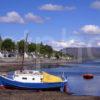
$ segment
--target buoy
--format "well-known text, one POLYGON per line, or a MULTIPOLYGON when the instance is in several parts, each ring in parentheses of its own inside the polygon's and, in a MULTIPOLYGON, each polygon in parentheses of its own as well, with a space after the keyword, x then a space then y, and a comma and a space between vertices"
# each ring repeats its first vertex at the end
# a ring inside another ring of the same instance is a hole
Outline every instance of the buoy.
POLYGON ((93 79, 94 77, 94 75, 92 74, 84 74, 83 77, 85 79, 93 79))

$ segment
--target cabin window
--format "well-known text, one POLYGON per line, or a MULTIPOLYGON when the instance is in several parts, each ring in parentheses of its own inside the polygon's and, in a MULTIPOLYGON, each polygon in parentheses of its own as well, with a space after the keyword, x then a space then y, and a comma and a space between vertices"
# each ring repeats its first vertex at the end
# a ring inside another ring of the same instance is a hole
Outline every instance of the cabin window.
POLYGON ((41 82, 43 79, 44 78, 41 78, 41 82))
POLYGON ((18 77, 18 75, 16 75, 13 77, 18 77))
POLYGON ((24 77, 21 79, 28 80, 26 79, 28 78, 24 77))
POLYGON ((32 78, 32 80, 35 80, 35 78, 32 78))

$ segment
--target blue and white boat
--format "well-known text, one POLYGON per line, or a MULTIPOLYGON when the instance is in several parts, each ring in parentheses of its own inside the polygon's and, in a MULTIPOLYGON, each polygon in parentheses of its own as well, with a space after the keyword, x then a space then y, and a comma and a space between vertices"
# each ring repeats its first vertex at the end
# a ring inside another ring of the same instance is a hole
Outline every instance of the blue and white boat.
POLYGON ((67 84, 67 80, 63 77, 64 78, 60 77, 46 73, 47 72, 32 70, 24 70, 22 71, 18 70, 13 73, 14 74, 3 76, 4 75, 0 75, 0 85, 1 87, 10 88, 25 89, 41 90, 58 89, 62 91, 64 91, 67 84))

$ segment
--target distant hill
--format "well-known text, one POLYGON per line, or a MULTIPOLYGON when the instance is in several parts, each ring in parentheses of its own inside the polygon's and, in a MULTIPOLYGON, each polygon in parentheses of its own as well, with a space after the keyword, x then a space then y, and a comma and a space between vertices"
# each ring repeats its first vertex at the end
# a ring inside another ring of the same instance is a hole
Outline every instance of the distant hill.
POLYGON ((84 59, 93 59, 100 58, 100 47, 83 47, 85 48, 81 47, 80 48, 78 47, 68 47, 70 48, 65 48, 61 50, 63 53, 70 55, 76 58, 78 57, 82 57, 84 59))

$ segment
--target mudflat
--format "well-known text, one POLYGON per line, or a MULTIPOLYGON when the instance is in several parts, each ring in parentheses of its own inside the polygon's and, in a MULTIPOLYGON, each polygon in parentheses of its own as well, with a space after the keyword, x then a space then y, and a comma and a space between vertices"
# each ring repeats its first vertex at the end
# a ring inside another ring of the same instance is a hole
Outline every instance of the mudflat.
POLYGON ((40 91, 36 92, 38 91, 26 90, 0 90, 0 100, 100 100, 100 97, 94 96, 76 96, 70 95, 66 93, 63 93, 55 91, 40 91))

